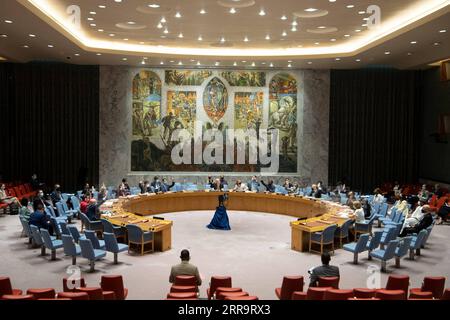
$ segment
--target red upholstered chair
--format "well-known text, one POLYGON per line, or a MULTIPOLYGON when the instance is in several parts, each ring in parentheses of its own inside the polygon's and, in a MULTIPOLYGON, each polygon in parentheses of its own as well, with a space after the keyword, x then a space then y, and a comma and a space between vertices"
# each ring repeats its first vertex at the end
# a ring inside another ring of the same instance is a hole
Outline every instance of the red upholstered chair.
POLYGON ((207 288, 207 294, 208 300, 211 300, 214 296, 215 292, 218 287, 227 287, 231 288, 232 286, 232 278, 228 276, 211 276, 210 288, 207 288))
POLYGON ((125 300, 128 294, 128 289, 124 287, 123 278, 121 275, 106 275, 101 277, 101 282, 100 284, 103 291, 113 291, 115 294, 115 298, 118 300, 125 300))
POLYGON ((441 300, 445 300, 449 301, 450 299, 450 289, 446 288, 448 289, 445 289, 443 295, 442 294, 441 300))
POLYGON ((227 300, 245 300, 250 301, 259 300, 257 296, 246 296, 234 297, 228 296, 224 299, 227 300))
POLYGON ((89 296, 88 293, 84 292, 60 292, 57 294, 57 298, 60 299, 83 300, 89 300, 89 296))
POLYGON ((325 294, 326 291, 330 289, 334 289, 331 287, 309 287, 307 292, 306 299, 307 300, 323 300, 323 298, 325 294))
POLYGON ((354 288, 353 291, 354 297, 362 299, 367 299, 374 298, 376 293, 376 291, 375 289, 363 288, 354 288))
POLYGON ((83 278, 78 279, 80 280, 73 280, 69 281, 68 278, 63 278, 63 291, 66 292, 76 292, 76 287, 86 287, 85 279, 83 278))
POLYGON ((346 290, 334 289, 335 288, 325 291, 324 295, 323 300, 348 300, 348 298, 350 298, 354 297, 353 292, 353 290, 346 290))
POLYGON ((20 295, 22 294, 22 290, 18 289, 13 289, 11 283, 10 278, 8 277, 0 277, 0 297, 4 295, 20 295))
POLYGON ((381 300, 405 300, 405 292, 402 290, 390 290, 380 289, 378 290, 377 291, 375 297, 380 299, 381 300))
POLYGON ((198 292, 197 281, 195 276, 190 276, 183 275, 179 276, 176 276, 175 279, 174 283, 171 287, 170 292, 198 292))
POLYGON ((414 291, 416 292, 411 292, 409 296, 409 300, 418 299, 422 300, 429 299, 433 299, 433 294, 432 292, 420 291, 414 291))
POLYGON ((387 282, 385 290, 403 290, 405 294, 404 300, 408 297, 407 296, 409 285, 409 276, 405 275, 390 275, 387 282))
POLYGON ((354 297, 352 298, 347 299, 350 300, 358 300, 373 301, 378 301, 381 299, 377 298, 360 298, 354 297))
POLYGON ((281 288, 277 288, 276 287, 275 292, 277 296, 280 300, 291 300, 293 292, 299 291, 303 291, 304 281, 304 280, 303 276, 284 276, 281 288))
POLYGON ((34 300, 34 296, 32 295, 4 295, 0 298, 3 300, 34 300))
POLYGON ((40 289, 28 289, 27 291, 27 295, 33 295, 35 299, 54 299, 56 295, 55 289, 51 288, 44 288, 40 289))
POLYGON ((444 277, 425 277, 421 288, 414 288, 410 289, 410 295, 414 293, 423 292, 432 292, 433 296, 433 298, 438 299, 442 297, 444 291, 446 278, 444 277))
POLYGON ((197 299, 197 292, 193 292, 189 293, 169 293, 167 296, 168 299, 197 299))
POLYGON ((103 292, 102 288, 98 287, 81 287, 76 289, 76 292, 83 292, 88 294, 89 296, 89 300, 104 300, 103 292))
POLYGON ((303 292, 297 291, 292 293, 291 300, 306 300, 307 298, 307 292, 303 292))
POLYGON ((318 287, 331 287, 335 289, 339 289, 339 277, 319 277, 318 282, 318 287))
POLYGON ((220 300, 224 300, 228 297, 240 297, 249 296, 248 292, 242 291, 238 292, 221 292, 220 294, 222 299, 220 300))
POLYGON ((238 293, 243 292, 242 288, 232 288, 222 287, 218 287, 216 290, 215 296, 217 300, 222 300, 224 299, 224 295, 222 294, 233 293, 238 293))

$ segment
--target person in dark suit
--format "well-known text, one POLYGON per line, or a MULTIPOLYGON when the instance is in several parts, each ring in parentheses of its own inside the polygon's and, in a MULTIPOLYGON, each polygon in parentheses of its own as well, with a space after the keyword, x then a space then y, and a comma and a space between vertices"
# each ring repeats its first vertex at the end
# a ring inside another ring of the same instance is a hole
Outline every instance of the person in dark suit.
POLYGON ((272 193, 276 192, 275 191, 275 187, 274 183, 272 179, 269 179, 267 184, 262 180, 261 179, 261 184, 265 187, 267 192, 272 193))
POLYGON ((152 191, 156 193, 158 193, 162 191, 162 184, 160 180, 159 181, 159 177, 155 176, 153 181, 150 186, 152 191))
POLYGON ((433 217, 430 208, 429 210, 428 208, 426 213, 423 217, 418 224, 413 227, 408 228, 404 228, 402 232, 400 233, 399 237, 404 237, 410 234, 416 234, 423 230, 427 229, 428 227, 432 225, 433 221, 433 217))
POLYGON ((99 220, 99 212, 96 199, 95 198, 91 198, 89 204, 87 208, 86 215, 89 219, 91 221, 95 221, 99 220))
POLYGON ((42 203, 37 203, 36 206, 36 210, 30 215, 29 224, 37 227, 40 229, 42 228, 48 230, 50 234, 53 234, 53 229, 51 225, 50 220, 48 219, 44 210, 44 207, 42 203))
POLYGON ((316 267, 309 271, 310 275, 310 282, 309 286, 312 287, 316 287, 318 284, 319 277, 340 277, 339 267, 335 266, 331 266, 329 265, 331 258, 330 254, 328 252, 324 252, 321 256, 322 266, 320 266, 316 267))
POLYGON ((322 194, 323 193, 321 189, 320 190, 316 184, 313 184, 311 188, 311 192, 309 196, 312 197, 317 198, 321 198, 322 194))
POLYGON ((162 192, 166 192, 170 191, 170 190, 175 184, 175 183, 172 179, 171 184, 168 184, 165 178, 163 178, 162 181, 161 186, 161 190, 162 192))

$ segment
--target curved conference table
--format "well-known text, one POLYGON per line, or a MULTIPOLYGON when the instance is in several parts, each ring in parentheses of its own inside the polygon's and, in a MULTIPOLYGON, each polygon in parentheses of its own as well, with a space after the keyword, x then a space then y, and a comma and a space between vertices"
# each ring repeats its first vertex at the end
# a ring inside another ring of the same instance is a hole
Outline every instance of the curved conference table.
MULTIPOLYGON (((153 216, 160 214, 187 211, 207 210, 214 211, 218 204, 218 196, 225 192, 211 191, 185 191, 183 192, 170 192, 162 194, 148 194, 124 197, 108 201, 101 207, 102 217, 109 220, 113 225, 124 226, 131 223, 139 225, 143 230, 154 232, 155 250, 164 251, 171 249, 171 228, 174 222, 166 220, 153 216)), ((298 251, 307 251, 309 244, 309 233, 321 231, 331 224, 340 225, 351 217, 348 207, 335 203, 301 196, 246 192, 228 192, 227 210, 233 210, 259 212, 287 215, 298 219, 290 223, 292 233, 291 242, 291 249, 298 251)))

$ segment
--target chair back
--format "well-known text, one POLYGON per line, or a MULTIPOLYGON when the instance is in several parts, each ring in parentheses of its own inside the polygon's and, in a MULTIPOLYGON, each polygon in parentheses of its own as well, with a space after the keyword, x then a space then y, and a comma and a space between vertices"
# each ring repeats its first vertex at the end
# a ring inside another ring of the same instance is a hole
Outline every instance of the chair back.
POLYGON ((366 247, 369 240, 369 234, 367 233, 360 235, 360 236, 357 243, 355 247, 355 252, 360 253, 366 250, 366 247))
POLYGON ((380 299, 381 300, 404 300, 406 296, 405 292, 402 290, 385 290, 381 289, 383 290, 377 290, 375 297, 380 299))
POLYGON ((58 222, 55 217, 50 217, 50 221, 56 234, 58 238, 61 238, 62 233, 61 230, 60 226, 58 222))
POLYGON ((35 225, 30 225, 30 228, 32 232, 34 243, 39 246, 41 246, 45 243, 43 241, 40 233, 38 227, 34 226, 35 225))
POLYGON ((13 290, 11 282, 9 277, 0 277, 0 297, 4 295, 9 295, 13 294, 13 290))
POLYGON ((394 221, 396 217, 396 216, 401 212, 397 213, 397 209, 398 208, 394 207, 391 212, 391 213, 390 217, 389 217, 391 221, 394 221))
POLYGON ((119 251, 119 249, 116 237, 115 236, 113 233, 105 232, 104 231, 103 235, 105 243, 105 247, 106 251, 114 253, 118 253, 119 251))
POLYGON ((94 249, 90 240, 88 239, 80 239, 79 242, 81 250, 81 254, 83 258, 85 258, 89 260, 95 260, 95 256, 94 249))
POLYGON ((104 300, 103 292, 102 288, 98 287, 79 287, 81 288, 77 288, 76 291, 77 292, 87 293, 89 297, 89 300, 104 300))
POLYGON ((337 289, 339 288, 339 282, 340 278, 335 276, 332 276, 328 277, 319 277, 318 282, 318 287, 331 287, 337 289))
POLYGON ((395 227, 391 227, 389 228, 385 228, 383 232, 383 237, 382 235, 381 242, 382 244, 386 244, 390 242, 392 240, 396 239, 397 228, 395 227))
POLYGON ((337 225, 331 225, 326 228, 325 229, 322 234, 322 242, 327 243, 333 242, 334 240, 334 235, 337 228, 337 225))
POLYGON ((391 240, 388 244, 384 253, 383 260, 389 260, 393 258, 395 254, 395 251, 399 243, 399 241, 397 240, 391 240))
POLYGON ((70 225, 67 226, 67 227, 75 242, 78 243, 80 238, 81 237, 79 232, 76 226, 70 225))
POLYGON ((128 240, 134 243, 142 243, 143 239, 143 233, 142 229, 138 226, 133 224, 130 224, 126 226, 128 233, 128 240))
POLYGON ((110 233, 114 233, 114 229, 113 226, 108 220, 104 219, 100 219, 101 223, 102 223, 104 232, 110 233))
POLYGON ((383 218, 386 217, 388 209, 388 205, 387 203, 383 203, 380 208, 378 215, 383 218))
POLYGON ((405 256, 408 252, 412 239, 412 237, 404 237, 401 241, 400 239, 400 243, 396 250, 395 254, 397 257, 401 257, 405 256))
POLYGON ((84 213, 80 212, 79 215, 82 222, 84 224, 86 229, 90 229, 90 221, 88 217, 84 213))
POLYGON ((127 291, 124 287, 123 278, 121 275, 105 275, 101 277, 101 282, 100 284, 103 291, 113 291, 117 300, 122 300, 126 299, 127 291))
POLYGON ((323 300, 324 295, 326 291, 332 289, 331 287, 309 287, 307 292, 307 296, 306 299, 309 300, 323 300))
POLYGON ((100 244, 98 239, 96 235, 96 232, 91 230, 85 230, 84 233, 85 237, 90 240, 94 249, 100 249, 100 244))
POLYGON ((62 202, 56 202, 56 206, 59 216, 62 217, 66 216, 64 208, 62 202))
POLYGON ((59 223, 61 234, 62 235, 70 235, 70 233, 67 227, 67 223, 63 221, 60 221, 59 223))
POLYGON ((323 300, 347 300, 354 297, 353 292, 353 290, 342 290, 333 288, 326 291, 324 295, 323 300))
POLYGON ((64 234, 63 233, 62 238, 64 253, 69 256, 75 256, 77 255, 76 248, 73 237, 70 235, 66 235, 64 234))
POLYGON ((54 249, 53 241, 52 240, 48 231, 49 230, 43 229, 41 229, 40 232, 44 243, 47 248, 51 250, 54 249))
POLYGON ((433 296, 433 298, 437 299, 441 299, 443 295, 445 287, 445 283, 446 279, 445 277, 425 277, 424 280, 421 291, 428 292, 432 292, 433 296))
POLYGON ((413 239, 412 246, 409 248, 413 249, 417 249, 421 248, 423 242, 426 236, 427 232, 427 230, 423 229, 425 230, 421 230, 416 237, 413 237, 413 239))
POLYGON ((344 238, 348 237, 348 234, 350 226, 353 224, 353 220, 352 219, 348 219, 348 220, 344 222, 342 226, 338 229, 336 230, 339 231, 340 229, 340 233, 339 236, 344 238))
POLYGON ((75 196, 71 196, 70 199, 74 210, 80 210, 80 203, 79 199, 75 196))
POLYGON ((174 285, 177 286, 193 286, 197 287, 197 280, 195 276, 184 275, 180 275, 175 277, 174 285))
POLYGON ((45 210, 46 214, 50 217, 52 217, 56 218, 56 214, 53 208, 54 207, 48 206, 46 206, 44 210, 45 210))
POLYGON ((403 213, 401 212, 397 214, 395 218, 394 220, 393 218, 393 222, 397 223, 401 223, 399 222, 401 221, 403 217, 403 213))
POLYGON ((21 218, 20 219, 21 223, 24 231, 27 236, 27 237, 32 238, 32 233, 30 227, 30 226, 27 221, 21 218))
POLYGON ((213 296, 217 288, 222 287, 232 288, 232 278, 228 276, 213 276, 211 277, 210 286, 210 295, 213 296))
POLYGON ((402 290, 406 293, 408 292, 409 284, 410 279, 408 275, 390 275, 388 278, 386 286, 386 290, 402 290))
POLYGON ((303 276, 284 276, 281 288, 280 299, 281 300, 291 300, 292 294, 293 292, 298 291, 303 291, 304 281, 304 280, 303 276))

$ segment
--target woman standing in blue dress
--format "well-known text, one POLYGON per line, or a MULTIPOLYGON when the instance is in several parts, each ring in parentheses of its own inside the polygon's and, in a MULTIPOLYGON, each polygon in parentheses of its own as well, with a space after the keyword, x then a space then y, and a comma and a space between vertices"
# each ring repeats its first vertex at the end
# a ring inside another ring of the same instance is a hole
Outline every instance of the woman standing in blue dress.
POLYGON ((224 195, 220 195, 219 198, 219 205, 216 209, 214 216, 209 225, 207 225, 207 228, 211 229, 226 230, 231 230, 227 213, 225 205, 226 198, 224 195))

